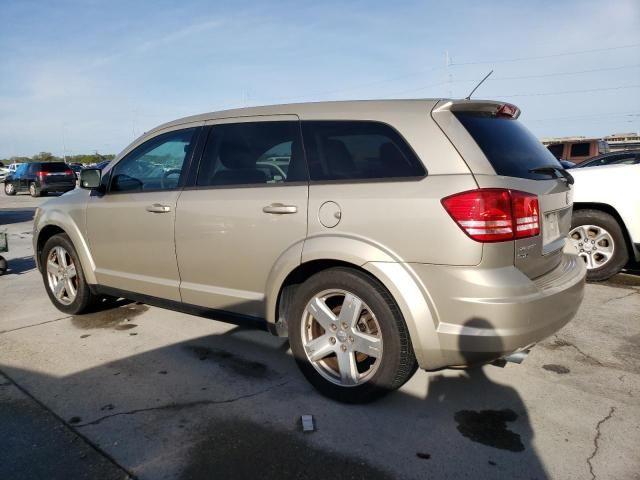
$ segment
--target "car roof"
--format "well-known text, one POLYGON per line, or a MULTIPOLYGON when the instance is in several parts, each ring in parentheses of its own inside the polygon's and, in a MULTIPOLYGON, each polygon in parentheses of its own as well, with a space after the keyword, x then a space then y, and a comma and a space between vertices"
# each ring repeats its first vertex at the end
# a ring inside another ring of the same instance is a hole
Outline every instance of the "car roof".
POLYGON ((385 111, 396 111, 421 104, 430 109, 434 107, 441 99, 432 99, 400 99, 366 100, 332 101, 283 104, 249 107, 217 111, 184 117, 162 124, 148 132, 149 133, 185 124, 201 122, 211 120, 249 116, 290 115, 296 115, 302 118, 309 119, 316 117, 325 118, 329 115, 333 115, 336 119, 345 118, 352 116, 356 119, 366 117, 368 112, 379 114, 385 111))

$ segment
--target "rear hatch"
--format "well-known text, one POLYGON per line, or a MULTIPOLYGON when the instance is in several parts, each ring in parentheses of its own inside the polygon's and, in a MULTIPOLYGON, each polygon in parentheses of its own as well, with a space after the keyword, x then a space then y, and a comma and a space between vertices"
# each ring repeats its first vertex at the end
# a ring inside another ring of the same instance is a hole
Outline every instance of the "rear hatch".
POLYGON ((67 164, 60 162, 52 162, 50 163, 45 163, 41 164, 38 170, 38 175, 43 182, 47 185, 54 186, 67 186, 75 184, 75 174, 67 164))
POLYGON ((557 160, 527 128, 517 118, 520 112, 515 106, 498 102, 464 101, 443 102, 434 108, 433 117, 461 154, 473 174, 479 188, 506 189, 532 194, 538 197, 539 210, 538 214, 539 234, 514 240, 514 265, 531 278, 536 278, 554 269, 562 261, 562 250, 571 225, 572 192, 570 184, 572 180, 557 160))

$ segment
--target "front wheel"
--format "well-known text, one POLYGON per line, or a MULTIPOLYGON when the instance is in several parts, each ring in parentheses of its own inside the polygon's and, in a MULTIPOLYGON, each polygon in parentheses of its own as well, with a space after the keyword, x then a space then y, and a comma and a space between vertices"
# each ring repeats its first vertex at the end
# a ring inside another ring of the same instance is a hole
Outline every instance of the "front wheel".
POLYGON ((328 397, 347 403, 363 403, 371 401, 402 386, 415 372, 417 364, 406 325, 394 300, 379 282, 363 273, 352 269, 339 267, 323 271, 311 277, 298 288, 289 311, 289 338, 293 354, 301 371, 314 387, 328 397))
POLYGON ((618 273, 628 262, 629 257, 624 235, 620 226, 614 217, 600 210, 584 209, 574 211, 569 239, 576 252, 585 262, 587 269, 587 279, 593 281, 603 281, 618 273))
POLYGON ((84 313, 90 309, 100 298, 91 293, 89 286, 86 281, 77 253, 69 237, 65 234, 57 234, 48 239, 44 246, 41 258, 42 272, 45 288, 50 299, 56 308, 65 313, 74 315, 84 313))
POLYGON ((16 190, 12 182, 5 182, 4 189, 6 195, 11 196, 16 195, 16 190))

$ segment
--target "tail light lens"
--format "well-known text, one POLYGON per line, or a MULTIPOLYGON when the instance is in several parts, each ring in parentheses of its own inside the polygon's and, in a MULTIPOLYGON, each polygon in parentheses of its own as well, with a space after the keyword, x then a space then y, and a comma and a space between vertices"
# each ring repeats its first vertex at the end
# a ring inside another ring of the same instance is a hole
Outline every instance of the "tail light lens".
POLYGON ((480 242, 498 242, 530 237, 538 235, 540 231, 539 224, 539 207, 537 195, 504 189, 478 189, 453 195, 443 199, 442 203, 449 214, 462 230, 471 238, 480 242))
POLYGON ((66 171, 65 169, 65 174, 68 175, 74 175, 74 173, 72 169, 67 169, 66 171))
POLYGON ((37 176, 41 178, 46 176, 49 174, 45 171, 38 171, 37 174, 37 176))

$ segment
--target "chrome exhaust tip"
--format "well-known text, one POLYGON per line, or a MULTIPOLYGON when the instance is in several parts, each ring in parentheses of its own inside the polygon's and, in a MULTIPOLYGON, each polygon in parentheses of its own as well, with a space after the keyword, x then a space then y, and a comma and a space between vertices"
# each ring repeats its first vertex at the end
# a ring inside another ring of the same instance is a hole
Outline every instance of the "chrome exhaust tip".
POLYGON ((497 366, 501 368, 505 367, 507 363, 511 363, 520 364, 525 360, 529 353, 530 349, 518 351, 510 354, 497 359, 490 364, 497 366))

